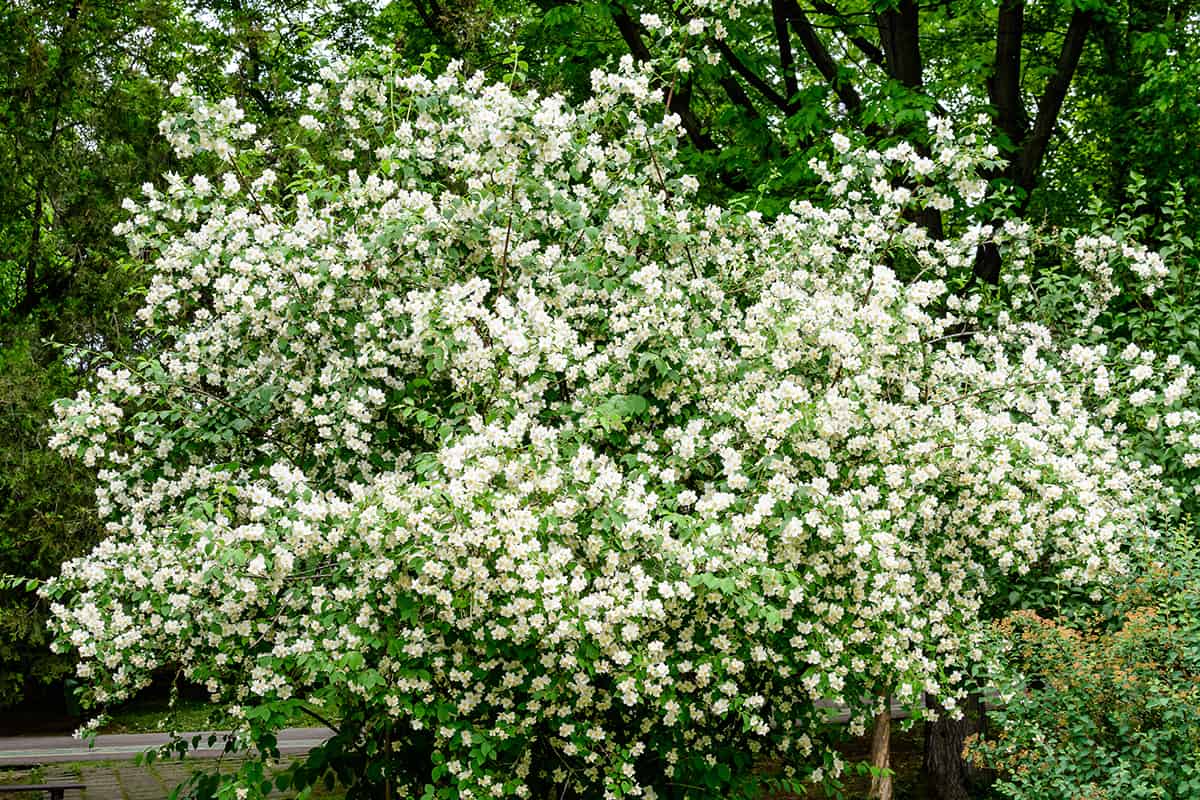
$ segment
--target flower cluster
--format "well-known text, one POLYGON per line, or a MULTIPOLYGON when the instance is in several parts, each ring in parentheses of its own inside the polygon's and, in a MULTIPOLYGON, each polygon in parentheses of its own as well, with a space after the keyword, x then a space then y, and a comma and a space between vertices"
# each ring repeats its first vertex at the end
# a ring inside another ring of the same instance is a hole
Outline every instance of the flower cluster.
POLYGON ((233 707, 259 742, 299 702, 327 702, 362 721, 357 742, 386 737, 384 775, 420 797, 530 797, 549 785, 585 796, 734 795, 761 781, 819 780, 842 767, 820 744, 830 699, 850 708, 858 731, 886 694, 916 704, 928 692, 953 709, 982 640, 978 611, 999 590, 1034 574, 1092 587, 1119 576, 1154 507, 1154 470, 1125 458, 1110 404, 1097 399, 1102 359, 1082 345, 1063 350, 1045 326, 994 312, 989 301, 948 288, 984 238, 998 238, 1015 259, 1028 258, 1028 230, 974 225, 938 241, 910 221, 918 203, 965 210, 982 195, 977 171, 986 149, 935 121, 927 156, 902 146, 878 154, 837 141, 829 163, 812 165, 828 182, 830 206, 801 201, 777 218, 699 205, 673 154, 678 121, 663 114, 650 79, 627 64, 615 74, 596 73, 592 98, 577 106, 450 71, 439 77, 331 73, 308 90, 308 111, 287 143, 251 142, 235 108, 209 105, 179 85, 190 111, 163 123, 181 155, 211 153, 221 174, 149 187, 123 229, 137 252, 155 254, 142 317, 157 346, 143 358, 105 370, 94 387, 60 404, 56 446, 97 466, 108 539, 49 586, 61 646, 78 649, 94 701, 122 700, 171 665, 233 707))

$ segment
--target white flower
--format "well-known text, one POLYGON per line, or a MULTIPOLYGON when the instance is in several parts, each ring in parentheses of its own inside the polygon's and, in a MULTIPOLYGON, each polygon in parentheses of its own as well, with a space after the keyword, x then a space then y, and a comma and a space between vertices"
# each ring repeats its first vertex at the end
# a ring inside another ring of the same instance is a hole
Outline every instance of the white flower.
POLYGON ((247 566, 248 572, 252 575, 261 577, 267 575, 267 567, 265 559, 260 553, 250 561, 247 566))
MULTIPOLYGON (((149 185, 120 227, 141 259, 152 253, 140 317, 147 348, 125 366, 97 368, 93 385, 57 405, 54 446, 96 468, 98 512, 109 538, 46 585, 58 649, 76 651, 95 697, 121 702, 169 664, 237 708, 246 728, 263 731, 306 694, 420 731, 444 757, 446 787, 463 798, 572 778, 587 797, 637 777, 636 752, 687 770, 736 747, 750 764, 773 760, 807 770, 823 762, 819 700, 833 698, 867 712, 873 691, 954 699, 982 645, 979 622, 997 584, 1018 585, 1030 573, 1087 591, 1119 575, 1160 509, 1158 469, 1130 458, 1124 414, 1193 460, 1200 437, 1191 366, 1128 347, 1118 357, 1086 338, 1095 316, 1070 334, 1044 323, 1035 281, 1015 279, 996 297, 958 290, 981 242, 1001 239, 1010 264, 1031 264, 1042 233, 964 207, 986 166, 984 148, 934 119, 927 155, 905 145, 874 153, 835 133, 829 160, 811 162, 825 187, 777 214, 706 205, 675 150, 679 131, 649 73, 627 58, 615 73, 595 72, 592 96, 576 104, 449 71, 438 77, 324 71, 297 123, 320 169, 294 175, 268 142, 245 142, 238 106, 195 98, 162 128, 182 158, 218 152, 241 170, 149 185), (925 202, 947 209, 945 237, 935 241, 910 219, 925 202), (554 750, 565 760, 540 763, 530 754, 554 750)), ((1067 238, 1062 255, 1089 278, 1082 317, 1112 294, 1114 270, 1137 261, 1153 280, 1156 262, 1102 234, 1067 238)))

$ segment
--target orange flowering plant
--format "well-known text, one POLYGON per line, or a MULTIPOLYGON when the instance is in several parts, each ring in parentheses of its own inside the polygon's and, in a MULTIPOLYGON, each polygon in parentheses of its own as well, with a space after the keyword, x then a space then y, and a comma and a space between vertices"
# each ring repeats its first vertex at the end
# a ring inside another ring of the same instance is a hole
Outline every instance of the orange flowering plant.
POLYGON ((1177 533, 1146 564, 1139 578, 1099 609, 1074 618, 1064 615, 1053 619, 1033 611, 1017 611, 996 624, 997 643, 1011 672, 1005 687, 1007 705, 995 715, 998 724, 989 739, 969 743, 968 754, 976 763, 998 770, 997 794, 1012 798, 1191 798, 1200 796, 1200 560, 1193 534, 1177 533))

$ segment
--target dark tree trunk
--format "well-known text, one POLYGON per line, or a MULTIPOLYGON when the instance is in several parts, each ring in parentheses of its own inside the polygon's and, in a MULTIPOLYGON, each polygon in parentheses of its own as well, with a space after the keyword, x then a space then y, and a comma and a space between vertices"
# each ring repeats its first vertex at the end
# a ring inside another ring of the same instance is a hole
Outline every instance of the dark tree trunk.
MULTIPOLYGON (((1093 21, 1091 13, 1075 9, 1062 44, 1056 69, 1050 78, 1038 103, 1037 113, 1031 127, 1020 93, 1020 64, 1024 3, 1020 0, 1005 0, 998 11, 996 61, 993 75, 988 80, 989 97, 997 112, 997 125, 1009 138, 1013 148, 1003 175, 1022 191, 1017 213, 1024 213, 1039 179, 1050 138, 1057 126, 1060 112, 1076 70, 1093 21)), ((993 285, 998 283, 1002 265, 1002 257, 997 246, 989 242, 977 248, 973 272, 975 278, 993 285)))
POLYGON ((1092 13, 1075 9, 1062 45, 1056 70, 1049 79, 1039 103, 1037 115, 1019 154, 1019 160, 1016 164, 1016 182, 1026 193, 1025 205, 1037 181, 1051 136, 1057 126, 1059 114, 1078 65, 1092 22, 1092 13))
POLYGON ((990 782, 989 773, 972 766, 963 758, 963 751, 967 738, 973 734, 984 734, 986 730, 986 718, 984 704, 979 694, 969 694, 962 719, 951 719, 932 695, 926 695, 926 705, 940 714, 937 721, 926 724, 923 773, 933 796, 941 800, 969 800, 990 782))
MULTIPOLYGON (((921 93, 923 89, 923 61, 920 43, 920 23, 919 8, 915 0, 901 0, 896 7, 882 11, 875 18, 880 37, 886 69, 891 77, 915 93, 921 93)), ((944 239, 942 213, 934 207, 926 207, 916 211, 911 217, 935 239, 944 239)), ((917 150, 924 155, 929 155, 929 151, 917 135, 917 150)))
POLYGON ((891 76, 908 88, 919 88, 923 82, 923 73, 919 34, 919 10, 915 0, 901 0, 895 9, 889 8, 878 14, 877 23, 888 70, 891 76))
POLYGON ((996 126, 1008 136, 1010 146, 1015 150, 1022 146, 1029 124, 1027 114, 1021 95, 1021 59, 1023 42, 1024 0, 1004 0, 998 11, 994 72, 987 80, 988 95, 996 111, 996 126))
POLYGON ((792 27, 813 64, 833 90, 849 113, 856 115, 861 111, 862 99, 850 81, 843 75, 803 10, 795 0, 788 0, 786 7, 787 20, 792 27))
POLYGON ((1002 264, 1002 258, 998 246, 993 242, 988 241, 978 246, 976 250, 973 272, 974 277, 991 285, 998 285, 1002 264))
POLYGON ((787 9, 784 0, 773 0, 772 5, 773 20, 775 28, 780 59, 780 67, 785 83, 785 95, 789 105, 794 101, 799 89, 798 79, 796 74, 794 56, 789 35, 787 9))

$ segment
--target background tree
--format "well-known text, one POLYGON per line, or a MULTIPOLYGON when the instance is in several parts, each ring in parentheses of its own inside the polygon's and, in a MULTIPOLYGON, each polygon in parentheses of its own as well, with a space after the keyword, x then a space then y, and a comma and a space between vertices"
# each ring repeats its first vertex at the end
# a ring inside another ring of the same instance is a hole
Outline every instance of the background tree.
MULTIPOLYGON (((90 549, 101 533, 91 512, 93 479, 88 472, 51 460, 45 445, 48 398, 73 390, 93 362, 86 356, 64 358, 51 342, 77 342, 97 351, 128 351, 134 338, 129 320, 136 274, 119 266, 119 244, 110 231, 119 218, 119 202, 145 179, 147 169, 166 169, 172 161, 156 130, 162 90, 151 76, 168 71, 178 58, 174 9, 167 3, 6 3, 0 11, 0 57, 5 78, 0 95, 0 180, 7 189, 0 197, 0 359, 4 364, 2 402, 8 434, 0 447, 0 555, 0 571, 38 578, 53 576, 62 560, 90 549)), ((57 681, 70 664, 45 652, 44 610, 27 591, 5 589, 0 614, 3 638, 0 703, 12 703, 33 687, 57 681)))
MULTIPOLYGON (((454 58, 498 78, 583 99, 593 70, 627 56, 657 67, 659 94, 685 125, 680 158, 699 179, 702 198, 773 214, 819 185, 809 163, 835 130, 880 147, 903 142, 927 149, 929 116, 986 114, 1002 160, 990 175, 997 220, 1014 210, 1028 219, 1087 230, 1097 224, 1165 249, 1170 276, 1156 295, 1119 290, 1085 339, 1110 345, 1110 367, 1124 369, 1116 356, 1133 343, 1196 362, 1200 338, 1193 279, 1197 266, 1191 209, 1197 201, 1197 10, 1192 3, 1074 2, 739 2, 448 2, 401 0, 385 4, 300 2, 14 2, 0 8, 0 56, 7 76, 0 98, 0 171, 7 191, 0 199, 0 343, 6 368, 3 407, 16 435, 0 447, 6 468, 0 503, 5 559, 0 570, 46 578, 63 558, 86 549, 99 535, 90 511, 88 471, 61 465, 44 451, 46 399, 86 383, 100 359, 82 352, 66 358, 48 342, 82 342, 93 351, 129 354, 150 343, 129 316, 144 278, 138 259, 127 258, 110 233, 121 199, 164 170, 179 169, 156 136, 166 85, 182 70, 208 96, 235 95, 263 131, 297 111, 323 60, 380 50, 435 71, 454 58), (63 482, 48 507, 47 481, 63 482)), ((1092 278, 1048 249, 1038 254, 1033 272, 1043 321, 1062 334, 1088 312, 1092 278)), ((1126 422, 1141 433, 1132 445, 1146 458, 1162 465, 1185 510, 1196 510, 1196 474, 1179 431, 1148 413, 1132 412, 1126 422)), ((55 675, 40 651, 40 612, 27 592, 6 590, 10 699, 26 674, 55 675)), ((1005 274, 998 251, 985 241, 976 257, 976 281, 994 282, 1005 274)), ((935 236, 944 227, 937 208, 911 211, 935 236)), ((957 733, 941 750, 957 754, 957 733)))

